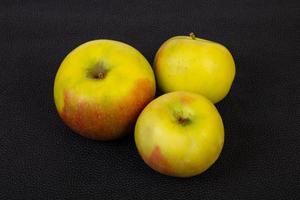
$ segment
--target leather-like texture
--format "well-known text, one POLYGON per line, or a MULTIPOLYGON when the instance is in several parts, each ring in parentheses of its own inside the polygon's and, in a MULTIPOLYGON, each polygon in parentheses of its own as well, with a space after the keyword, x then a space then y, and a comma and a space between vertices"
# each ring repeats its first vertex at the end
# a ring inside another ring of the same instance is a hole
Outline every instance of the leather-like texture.
POLYGON ((153 1, 127 1, 123 0, 99 1, 49 1, 21 1, 1 0, 0 5, 0 173, 0 199, 176 199, 296 199, 300 199, 299 192, 300 113, 300 47, 299 35, 300 7, 299 1, 247 1, 153 1), (123 41, 137 48, 152 63, 156 51, 163 42, 172 36, 188 34, 193 31, 198 37, 220 42, 232 51, 236 64, 236 77, 229 95, 217 105, 225 126, 225 145, 220 158, 210 169, 201 175, 185 179, 164 176, 154 171, 144 164, 137 152, 133 138, 133 131, 122 139, 110 142, 100 142, 87 139, 73 133, 62 121, 57 114, 53 100, 53 85, 56 72, 63 58, 75 47, 87 41, 100 38, 105 38, 123 41))

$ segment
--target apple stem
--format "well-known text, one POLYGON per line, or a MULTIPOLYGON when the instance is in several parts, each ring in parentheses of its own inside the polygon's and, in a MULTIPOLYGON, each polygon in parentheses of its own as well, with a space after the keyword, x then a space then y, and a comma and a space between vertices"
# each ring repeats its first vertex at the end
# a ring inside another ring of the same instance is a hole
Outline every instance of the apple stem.
POLYGON ((98 75, 97 73, 97 78, 100 79, 101 79, 105 78, 106 72, 106 70, 104 68, 100 68, 99 71, 98 75))
POLYGON ((196 39, 196 38, 195 34, 192 32, 188 35, 194 40, 196 39))

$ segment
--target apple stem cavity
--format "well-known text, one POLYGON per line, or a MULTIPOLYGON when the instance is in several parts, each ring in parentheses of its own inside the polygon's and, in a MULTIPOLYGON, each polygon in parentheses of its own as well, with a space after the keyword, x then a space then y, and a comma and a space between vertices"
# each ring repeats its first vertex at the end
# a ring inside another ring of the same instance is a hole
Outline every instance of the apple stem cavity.
POLYGON ((188 35, 194 40, 196 39, 196 38, 195 34, 192 32, 188 35))
POLYGON ((184 125, 188 124, 190 121, 190 120, 191 119, 187 118, 180 116, 178 119, 179 124, 184 125))
POLYGON ((98 63, 88 70, 87 76, 92 79, 104 79, 106 75, 108 70, 107 70, 102 62, 98 63))
POLYGON ((174 115, 175 118, 177 123, 179 123, 179 124, 184 126, 185 125, 189 124, 191 121, 190 117, 180 112, 175 112, 174 115))

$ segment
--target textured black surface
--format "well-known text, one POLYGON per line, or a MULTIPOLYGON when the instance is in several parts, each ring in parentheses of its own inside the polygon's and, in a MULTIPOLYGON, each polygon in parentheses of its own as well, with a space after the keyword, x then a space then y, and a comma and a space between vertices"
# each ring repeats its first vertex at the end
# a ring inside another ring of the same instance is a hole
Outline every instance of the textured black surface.
POLYGON ((242 199, 299 199, 300 183, 299 163, 300 141, 300 93, 300 41, 299 37, 300 5, 299 1, 218 1, 214 0, 193 2, 175 1, 47 1, 20 1, 0 0, 0 181, 0 199, 242 199), (81 43, 98 38, 109 38, 126 42, 140 50, 151 63, 160 44, 171 36, 186 34, 193 30, 198 36, 222 43, 230 49, 235 58, 237 70, 236 78, 230 94, 217 106, 223 118, 226 131, 226 142, 221 156, 214 166, 202 175, 187 179, 172 178, 158 174, 145 165, 138 155, 134 143, 132 134, 120 140, 111 142, 99 142, 86 139, 75 134, 63 124, 56 112, 52 92, 54 77, 60 63, 66 54, 81 43))

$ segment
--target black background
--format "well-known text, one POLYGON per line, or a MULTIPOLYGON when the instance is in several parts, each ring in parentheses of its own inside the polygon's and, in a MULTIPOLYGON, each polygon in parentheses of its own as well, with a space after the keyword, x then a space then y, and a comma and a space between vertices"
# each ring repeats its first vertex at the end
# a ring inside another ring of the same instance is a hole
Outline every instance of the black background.
POLYGON ((186 1, 70 1, 1 1, 0 6, 0 132, 0 199, 243 199, 299 199, 299 188, 300 100, 300 46, 299 34, 300 8, 300 1, 242 1, 221 1, 212 0, 192 2, 186 1), (199 37, 220 42, 230 49, 235 59, 237 72, 235 81, 229 95, 217 106, 223 118, 226 133, 224 149, 220 158, 208 171, 201 175, 186 179, 168 177, 155 172, 145 165, 137 153, 133 139, 133 133, 120 140, 109 142, 100 142, 89 140, 75 134, 65 126, 57 114, 54 106, 52 89, 55 75, 60 63, 67 53, 80 44, 93 39, 104 38, 119 40, 130 44, 140 50, 151 64, 155 53, 163 41, 175 35, 185 35, 192 31, 199 37))

